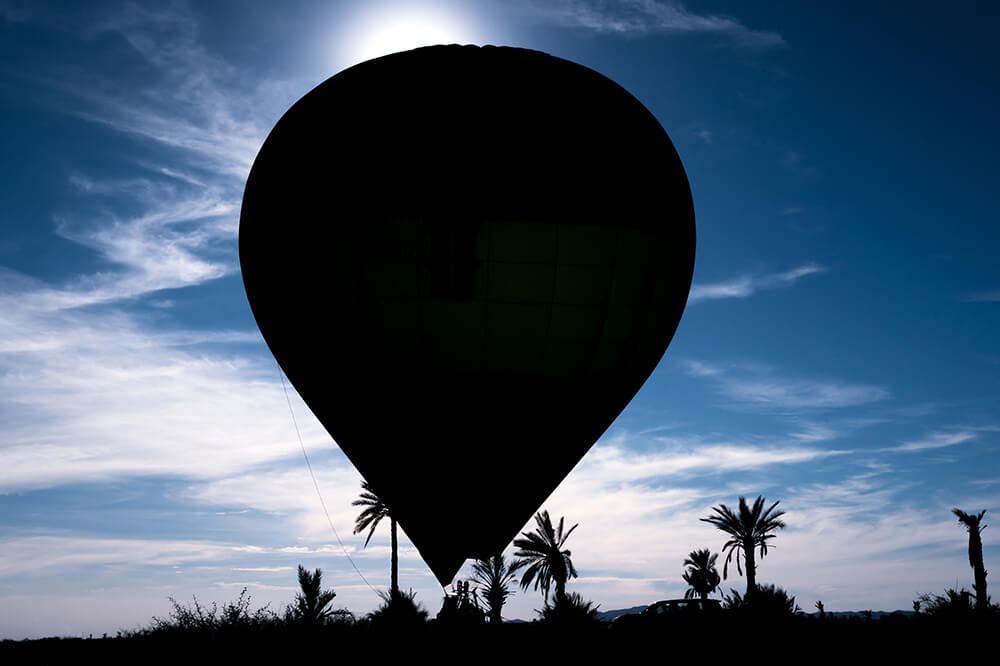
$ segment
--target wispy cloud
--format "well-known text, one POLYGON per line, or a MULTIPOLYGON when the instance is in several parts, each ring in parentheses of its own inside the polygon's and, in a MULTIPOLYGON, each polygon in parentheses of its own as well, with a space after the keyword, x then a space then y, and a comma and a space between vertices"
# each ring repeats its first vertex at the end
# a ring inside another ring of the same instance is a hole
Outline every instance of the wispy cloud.
POLYGON ((962 429, 949 432, 935 432, 921 439, 909 441, 897 446, 881 449, 888 452, 916 452, 951 447, 971 441, 977 438, 977 433, 971 430, 962 429))
POLYGON ((713 14, 698 14, 688 10, 681 3, 668 0, 622 0, 618 2, 603 0, 560 0, 556 2, 541 3, 530 0, 528 4, 534 14, 550 22, 567 27, 587 29, 599 32, 620 34, 681 33, 699 33, 719 36, 738 46, 752 48, 768 48, 785 44, 785 40, 776 32, 751 29, 735 18, 713 14))
POLYGON ((0 541, 0 576, 8 577, 50 569, 68 571, 93 565, 112 566, 118 564, 160 566, 168 566, 218 561, 232 554, 231 548, 226 545, 199 541, 172 541, 149 539, 124 539, 45 535, 16 537, 0 541))
POLYGON ((238 69, 202 45, 200 21, 183 5, 151 6, 130 4, 116 10, 91 26, 91 34, 113 33, 123 38, 143 61, 162 75, 155 83, 137 90, 105 85, 103 94, 80 88, 70 88, 83 99, 92 101, 94 109, 89 118, 179 151, 188 162, 216 173, 243 179, 268 129, 291 102, 304 92, 303 83, 257 77, 254 72, 238 69))
POLYGON ((842 451, 814 448, 798 445, 775 446, 769 447, 748 444, 706 441, 696 438, 657 437, 661 447, 654 453, 639 454, 629 450, 622 439, 616 444, 606 444, 595 447, 574 472, 574 477, 589 476, 598 485, 632 482, 672 476, 688 476, 694 473, 718 473, 761 468, 770 465, 802 463, 833 456, 842 455, 842 451))
MULTIPOLYGON (((140 475, 178 475, 189 478, 220 478, 295 452, 288 413, 275 369, 256 331, 159 330, 128 310, 134 299, 166 289, 195 286, 236 271, 237 216, 244 176, 268 127, 296 95, 277 81, 258 82, 252 72, 238 71, 200 45, 200 23, 183 4, 153 8, 129 4, 87 26, 76 27, 93 37, 111 34, 124 38, 143 67, 158 74, 138 82, 104 72, 98 82, 90 71, 57 79, 42 72, 38 78, 67 96, 60 109, 119 130, 152 145, 130 175, 96 178, 78 171, 69 177, 80 198, 71 213, 56 211, 56 232, 92 251, 104 263, 97 272, 49 282, 0 268, 0 415, 6 427, 0 454, 0 492, 140 475)), ((303 407, 300 416, 307 447, 329 446, 330 438, 303 407)))
POLYGON ((723 395, 740 404, 770 409, 804 408, 808 409, 849 407, 871 403, 888 398, 890 392, 882 387, 831 380, 805 379, 778 377, 767 367, 727 367, 715 366, 699 361, 686 361, 682 363, 690 376, 707 378, 714 382, 718 391, 723 395))
POLYGON ((746 275, 721 282, 708 284, 696 284, 692 286, 688 300, 688 304, 694 304, 705 301, 732 298, 746 298, 762 290, 775 289, 794 285, 798 280, 806 276, 825 272, 827 269, 814 263, 808 263, 785 272, 754 276, 746 275))
POLYGON ((829 425, 810 421, 798 420, 796 429, 788 435, 796 440, 809 443, 816 442, 829 441, 835 439, 838 434, 837 430, 829 425))
POLYGON ((967 302, 1000 302, 1000 291, 987 291, 985 292, 978 292, 967 296, 962 299, 967 302))
POLYGON ((236 271, 238 213, 243 183, 252 161, 269 128, 294 99, 307 89, 308 83, 262 78, 234 67, 201 45, 201 24, 183 3, 155 7, 128 4, 77 28, 93 39, 113 34, 132 48, 122 56, 157 74, 140 81, 88 70, 34 73, 35 78, 66 97, 58 106, 62 111, 131 136, 156 150, 137 164, 140 176, 95 178, 80 172, 69 178, 81 196, 71 212, 55 212, 56 231, 65 238, 94 250, 108 265, 100 271, 37 291, 32 303, 39 310, 56 310, 131 299, 159 290, 197 285, 236 271))
POLYGON ((169 179, 136 178, 126 181, 94 181, 76 175, 71 180, 96 212, 89 216, 76 213, 57 217, 57 234, 92 249, 109 264, 109 268, 92 275, 81 276, 62 285, 38 290, 31 302, 37 310, 56 310, 129 299, 160 290, 190 286, 221 277, 236 270, 235 249, 238 203, 235 193, 220 185, 193 185, 169 179), (142 212, 125 216, 115 210, 133 210, 137 208, 142 212))
MULTIPOLYGON (((0 492, 136 475, 165 474, 201 478, 216 478, 297 452, 292 425, 276 368, 255 331, 152 330, 134 316, 118 310, 39 310, 31 304, 39 294, 27 279, 0 298, 0 416, 5 424, 0 453, 0 492)), ((330 438, 297 397, 294 403, 307 447, 330 447, 330 438)))

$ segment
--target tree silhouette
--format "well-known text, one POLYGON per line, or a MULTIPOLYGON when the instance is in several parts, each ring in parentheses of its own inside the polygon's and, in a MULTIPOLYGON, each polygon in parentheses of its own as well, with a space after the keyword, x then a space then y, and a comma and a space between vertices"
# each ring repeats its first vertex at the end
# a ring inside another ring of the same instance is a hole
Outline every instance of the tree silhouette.
POLYGON ((778 519, 785 511, 772 512, 779 502, 776 502, 764 511, 764 499, 760 495, 755 501, 752 508, 748 507, 745 497, 740 496, 739 501, 739 514, 735 513, 724 504, 712 508, 716 515, 700 519, 714 525, 732 537, 722 546, 727 555, 722 578, 727 578, 729 564, 735 552, 738 571, 742 576, 741 557, 745 564, 747 580, 747 590, 744 598, 749 601, 756 589, 756 568, 754 549, 759 547, 761 559, 767 554, 768 541, 774 537, 773 530, 785 527, 785 523, 778 519))
POLYGON ((509 586, 516 581, 515 577, 516 567, 508 563, 502 554, 498 554, 486 559, 478 559, 473 564, 473 578, 481 587, 487 613, 491 624, 497 626, 502 623, 502 608, 507 598, 514 593, 509 586))
POLYGON ((377 526, 383 518, 388 517, 390 521, 391 539, 391 577, 390 598, 394 599, 400 596, 398 585, 397 525, 387 506, 376 494, 367 481, 362 481, 362 492, 358 500, 353 501, 351 505, 367 507, 357 516, 355 523, 354 534, 358 534, 370 527, 364 546, 367 546, 377 526))
POLYGON ((915 609, 919 605, 928 615, 945 618, 969 618, 975 611, 972 600, 972 594, 964 588, 957 590, 950 588, 945 590, 944 595, 926 594, 921 594, 914 603, 915 609))
POLYGON ((332 589, 326 590, 321 590, 321 569, 317 568, 312 574, 300 564, 298 570, 298 579, 301 590, 295 597, 295 604, 291 609, 292 619, 308 624, 318 624, 335 613, 333 609, 327 608, 337 594, 332 589))
POLYGON ((569 530, 564 532, 564 519, 560 518, 558 529, 554 529, 548 511, 541 511, 535 515, 537 526, 534 532, 522 533, 522 538, 514 540, 513 544, 518 550, 513 555, 518 558, 513 565, 515 569, 526 567, 520 582, 522 589, 527 589, 533 580, 536 591, 540 586, 547 603, 551 583, 555 583, 556 590, 555 599, 557 603, 565 596, 565 586, 568 579, 577 576, 571 560, 571 551, 563 549, 566 539, 579 524, 574 524, 569 530))
POLYGON ((592 625, 598 622, 597 614, 600 606, 589 600, 584 599, 579 593, 572 592, 560 596, 556 596, 551 604, 547 600, 541 610, 537 611, 542 621, 557 626, 581 628, 581 625, 592 625))
POLYGON ((721 581, 716 565, 718 554, 711 554, 709 549, 694 550, 689 554, 688 558, 684 560, 683 565, 686 569, 682 576, 684 581, 691 587, 685 592, 684 598, 692 598, 698 596, 704 600, 715 590, 721 581))
POLYGON ((365 618, 369 624, 399 628, 413 627, 425 623, 429 617, 426 609, 416 601, 415 594, 412 589, 407 592, 386 593, 380 590, 377 594, 384 601, 377 609, 368 614, 365 618))
POLYGON ((741 597, 738 591, 731 589, 731 596, 723 595, 723 604, 726 608, 739 612, 750 612, 759 617, 793 615, 800 613, 801 609, 796 603, 795 597, 788 594, 786 590, 773 584, 763 583, 755 587, 753 597, 745 596, 741 597))
POLYGON ((966 513, 956 508, 952 512, 967 529, 969 536, 968 553, 970 565, 974 571, 974 583, 973 587, 976 597, 975 605, 977 612, 985 612, 989 607, 989 599, 987 595, 987 585, 986 578, 987 572, 984 567, 981 533, 986 526, 980 523, 986 512, 984 509, 977 515, 966 513))

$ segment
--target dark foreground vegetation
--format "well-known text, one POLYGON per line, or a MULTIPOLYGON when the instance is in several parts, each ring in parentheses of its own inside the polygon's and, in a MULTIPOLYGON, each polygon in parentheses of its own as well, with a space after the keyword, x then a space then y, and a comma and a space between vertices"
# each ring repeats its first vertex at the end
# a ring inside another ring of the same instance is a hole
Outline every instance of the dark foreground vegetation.
POLYGON ((1000 619, 996 615, 965 618, 891 615, 876 619, 803 616, 755 617, 736 611, 722 611, 716 617, 670 618, 652 623, 618 627, 616 623, 592 621, 561 624, 546 622, 465 625, 434 620, 407 626, 364 621, 348 621, 309 626, 278 622, 200 630, 147 630, 98 639, 51 639, 0 643, 0 654, 6 663, 46 663, 66 657, 111 661, 188 660, 226 659, 226 663, 275 661, 292 662, 314 655, 335 663, 376 663, 429 658, 435 663, 503 663, 531 654, 584 663, 646 663, 651 655, 658 661, 729 659, 747 649, 763 649, 773 658, 838 657, 861 663, 892 658, 893 663, 934 652, 957 650, 968 636, 995 636, 1000 629, 1000 619))

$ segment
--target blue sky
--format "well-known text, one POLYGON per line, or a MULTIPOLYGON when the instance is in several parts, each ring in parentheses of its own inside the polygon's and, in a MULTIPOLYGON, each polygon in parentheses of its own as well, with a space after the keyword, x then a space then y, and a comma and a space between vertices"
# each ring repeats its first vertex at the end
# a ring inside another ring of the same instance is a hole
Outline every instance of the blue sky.
MULTIPOLYGON (((742 494, 780 500, 788 525, 759 567, 758 580, 784 585, 807 611, 820 598, 830 610, 908 608, 918 593, 971 584, 964 531, 950 510, 1000 512, 1000 350, 1000 277, 995 186, 997 175, 996 7, 969 3, 959 11, 924 4, 774 3, 769 9, 727 2, 597 1, 282 3, 38 3, 0 0, 0 517, 0 638, 112 632, 169 612, 167 597, 227 600, 247 586, 256 604, 290 602, 298 563, 322 569, 340 604, 362 614, 379 602, 344 557, 312 487, 276 367, 250 316, 239 275, 236 231, 244 178, 266 133, 289 105, 324 79, 367 57, 433 42, 521 45, 580 62, 615 79, 648 107, 671 135, 692 183, 698 232, 694 286, 676 337, 647 384, 544 506, 578 526, 568 543, 581 576, 569 585, 609 610, 682 595, 682 560, 693 548, 721 549, 724 535, 698 519, 742 494)), ((376 588, 388 585, 388 529, 379 529, 368 548, 351 532, 360 477, 293 393, 292 407, 334 526, 363 574, 376 588)), ((436 613, 442 591, 411 545, 402 540, 400 582, 436 613)), ((531 618, 541 596, 530 591, 512 599, 508 616, 531 618)), ((987 570, 1000 554, 993 529, 983 532, 987 570)), ((745 589, 744 580, 731 574, 723 589, 745 589)))

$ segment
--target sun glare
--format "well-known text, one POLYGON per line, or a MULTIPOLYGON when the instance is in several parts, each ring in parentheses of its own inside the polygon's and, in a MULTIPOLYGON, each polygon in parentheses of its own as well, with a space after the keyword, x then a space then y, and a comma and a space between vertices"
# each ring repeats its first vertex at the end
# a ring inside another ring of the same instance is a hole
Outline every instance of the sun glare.
POLYGON ((461 18, 457 13, 438 8, 404 6, 392 8, 381 8, 362 17, 346 40, 348 46, 345 55, 352 64, 388 54, 429 45, 459 43, 477 43, 470 22, 461 18))

